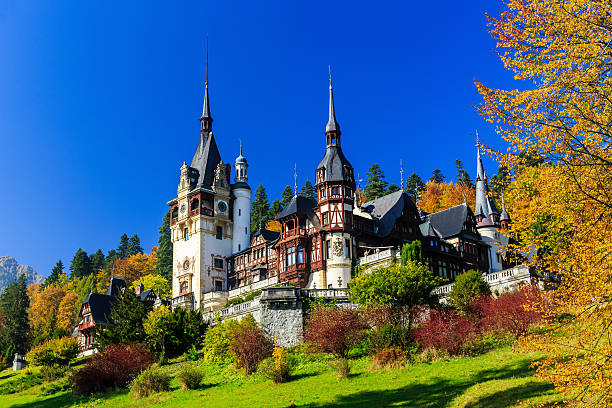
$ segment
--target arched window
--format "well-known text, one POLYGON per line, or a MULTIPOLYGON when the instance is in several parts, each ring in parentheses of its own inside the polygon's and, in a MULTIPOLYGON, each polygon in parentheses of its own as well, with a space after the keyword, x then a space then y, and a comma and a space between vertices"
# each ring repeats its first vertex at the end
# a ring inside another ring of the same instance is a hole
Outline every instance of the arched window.
POLYGON ((189 282, 185 281, 180 284, 180 293, 187 293, 188 289, 188 283, 189 282))

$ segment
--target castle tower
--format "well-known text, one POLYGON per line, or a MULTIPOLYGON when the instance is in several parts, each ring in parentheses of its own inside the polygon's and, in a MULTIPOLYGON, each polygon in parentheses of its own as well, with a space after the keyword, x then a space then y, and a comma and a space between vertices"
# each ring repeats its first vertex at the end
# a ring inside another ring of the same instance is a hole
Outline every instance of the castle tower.
POLYGON ((176 197, 167 203, 171 209, 170 225, 173 249, 172 306, 209 310, 219 309, 225 305, 227 298, 220 294, 227 286, 227 272, 226 259, 232 252, 233 223, 230 214, 230 166, 222 162, 212 130, 208 84, 206 79, 202 115, 200 119, 201 128, 199 141, 190 165, 183 163, 180 172, 180 179, 176 197))
POLYGON ((323 159, 317 167, 315 189, 317 193, 318 201, 317 210, 321 226, 324 231, 323 253, 326 265, 325 270, 318 274, 313 272, 313 283, 319 288, 346 288, 351 276, 352 259, 355 245, 352 234, 353 230, 353 213, 355 184, 353 168, 342 152, 340 127, 336 119, 331 76, 330 72, 329 93, 329 116, 325 131, 326 139, 326 151, 323 159))
POLYGON ((484 242, 489 245, 489 271, 485 272, 497 272, 503 269, 502 262, 504 249, 507 244, 507 239, 499 232, 500 222, 500 215, 494 204, 489 198, 489 191, 486 173, 482 162, 479 147, 477 147, 477 166, 476 189, 475 214, 477 223, 476 227, 484 242))
POLYGON ((233 221, 234 227, 232 241, 232 252, 236 253, 248 248, 250 241, 250 223, 251 201, 251 190, 247 182, 248 178, 247 172, 248 166, 247 160, 243 155, 241 142, 240 147, 240 155, 236 158, 234 166, 235 168, 234 184, 232 189, 234 201, 233 212, 233 221))

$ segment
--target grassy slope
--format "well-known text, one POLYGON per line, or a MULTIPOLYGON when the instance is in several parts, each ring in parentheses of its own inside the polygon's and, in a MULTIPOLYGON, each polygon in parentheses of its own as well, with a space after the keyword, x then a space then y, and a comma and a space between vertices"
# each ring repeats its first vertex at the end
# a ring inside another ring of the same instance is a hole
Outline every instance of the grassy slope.
MULTIPOLYGON (((519 406, 521 400, 536 403, 560 401, 560 397, 553 390, 551 385, 533 377, 533 370, 529 367, 531 362, 538 358, 538 354, 517 354, 506 348, 478 357, 411 365, 401 369, 370 371, 368 358, 352 361, 352 374, 350 378, 338 381, 333 372, 326 368, 326 362, 309 363, 297 371, 292 382, 276 385, 256 376, 245 378, 231 368, 219 369, 202 366, 206 373, 205 385, 198 391, 180 391, 178 382, 173 380, 173 392, 159 394, 137 401, 133 400, 126 390, 89 398, 80 398, 64 392, 45 397, 35 395, 39 386, 18 394, 0 396, 0 406, 46 408, 72 405, 86 407, 169 407, 173 406, 192 407, 287 407, 294 403, 296 407, 443 407, 458 408, 495 407, 499 408, 519 406)), ((163 367, 173 374, 183 364, 194 363, 181 363, 163 367)), ((8 372, 0 372, 0 383, 17 377, 5 378, 8 372)))

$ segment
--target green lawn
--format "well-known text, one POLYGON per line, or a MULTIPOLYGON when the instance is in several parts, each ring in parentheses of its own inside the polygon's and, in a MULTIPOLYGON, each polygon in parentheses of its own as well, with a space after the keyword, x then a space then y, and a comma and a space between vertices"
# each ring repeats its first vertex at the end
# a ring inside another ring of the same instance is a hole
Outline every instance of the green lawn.
MULTIPOLYGON (((529 402, 526 406, 552 403, 562 399, 549 384, 534 377, 530 364, 541 356, 533 353, 519 354, 505 348, 477 357, 410 365, 400 369, 371 371, 367 357, 351 361, 352 376, 343 380, 337 380, 334 372, 328 369, 325 361, 311 362, 299 367, 290 383, 276 385, 256 375, 246 378, 231 368, 216 368, 199 364, 206 374, 205 383, 199 391, 181 391, 177 381, 173 380, 173 391, 154 395, 146 399, 134 400, 126 390, 87 398, 74 396, 66 391, 47 396, 39 396, 40 384, 20 393, 0 395, 0 407, 22 407, 45 408, 67 406, 90 407, 227 407, 336 407, 443 407, 462 408, 493 407, 499 408, 525 406, 520 402, 529 402)), ((13 374, 9 371, 2 371, 0 375, 0 387, 8 381, 19 380, 24 374, 13 374)), ((162 368, 174 374, 182 364, 195 364, 184 362, 166 366, 162 368)))

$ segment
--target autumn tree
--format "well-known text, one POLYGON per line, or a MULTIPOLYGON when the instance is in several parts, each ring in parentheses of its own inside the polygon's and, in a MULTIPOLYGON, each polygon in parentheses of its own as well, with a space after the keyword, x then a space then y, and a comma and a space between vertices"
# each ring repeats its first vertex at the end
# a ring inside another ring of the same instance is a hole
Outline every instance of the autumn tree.
POLYGON ((173 257, 173 245, 171 240, 170 227, 170 210, 168 210, 163 218, 162 223, 158 231, 159 235, 158 242, 157 260, 156 269, 157 274, 163 277, 169 281, 172 279, 173 257))
POLYGON ((121 276, 125 279, 128 286, 138 279, 148 275, 155 274, 157 263, 157 247, 154 247, 150 253, 151 254, 145 254, 141 253, 130 256, 124 259, 120 259, 116 260, 114 268, 115 276, 121 276))
POLYGON ((582 404, 603 407, 612 405, 612 342, 610 298, 612 294, 612 222, 612 196, 609 192, 612 184, 612 134, 610 126, 612 115, 612 84, 610 66, 612 51, 612 4, 603 0, 506 0, 506 10, 498 17, 489 17, 490 33, 495 40, 503 63, 523 85, 508 90, 491 88, 480 82, 475 83, 483 99, 479 111, 490 121, 497 124, 497 131, 509 145, 508 153, 496 155, 509 170, 514 180, 506 190, 506 202, 513 219, 509 234, 518 242, 517 252, 537 255, 530 260, 537 268, 559 278, 559 286, 548 294, 541 310, 550 321, 567 312, 576 317, 553 325, 557 329, 539 333, 525 342, 527 347, 545 350, 547 358, 539 363, 539 374, 551 380, 558 389, 579 399, 582 404))
POLYGON ((466 202, 474 209, 475 194, 475 190, 470 186, 463 184, 454 184, 452 181, 448 183, 436 183, 431 181, 426 184, 424 191, 421 193, 420 204, 420 208, 428 213, 432 213, 446 209, 466 202))
POLYGON ((385 176, 383 171, 380 166, 376 162, 370 166, 369 170, 366 174, 367 180, 367 184, 364 190, 365 198, 366 201, 370 201, 382 196, 386 195, 386 191, 388 184, 388 182, 384 180, 385 176))
POLYGON ((77 306, 81 306, 78 302, 78 295, 73 292, 67 292, 63 297, 60 303, 58 308, 57 315, 56 328, 63 328, 69 333, 71 332, 77 322, 76 321, 76 313, 77 306))
POLYGON ((34 340, 35 345, 39 344, 51 338, 53 333, 57 326, 57 318, 60 304, 65 294, 62 288, 55 286, 51 286, 41 289, 40 285, 35 284, 28 287, 29 305, 30 303, 29 313, 30 335, 34 340))
POLYGON ((133 289, 137 286, 142 283, 146 291, 148 289, 152 290, 162 298, 167 298, 171 297, 171 283, 164 277, 159 275, 153 274, 149 274, 141 277, 135 280, 130 288, 133 289))

